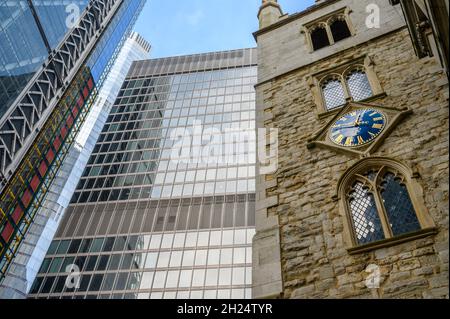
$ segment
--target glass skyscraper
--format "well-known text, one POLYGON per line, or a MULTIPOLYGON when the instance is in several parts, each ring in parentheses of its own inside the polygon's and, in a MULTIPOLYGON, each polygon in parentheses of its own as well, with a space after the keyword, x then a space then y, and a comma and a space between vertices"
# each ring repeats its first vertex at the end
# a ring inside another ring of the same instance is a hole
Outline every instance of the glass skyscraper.
POLYGON ((255 223, 255 117, 256 49, 244 49, 230 51, 138 61, 133 64, 122 86, 66 212, 30 292, 29 298, 251 298, 251 246, 255 223))
POLYGON ((90 0, 63 0, 57 1, 35 0, 30 1, 22 0, 0 0, 0 117, 2 116, 30 79, 48 56, 50 51, 56 47, 69 29, 72 18, 69 14, 75 14, 83 11, 90 0))
MULTIPOLYGON (((87 118, 69 151, 66 160, 57 174, 51 187, 37 214, 34 224, 29 228, 33 236, 27 236, 18 252, 17 256, 10 269, 23 269, 22 277, 8 280, 17 288, 26 280, 25 294, 29 290, 39 269, 67 206, 79 180, 104 124, 129 69, 133 61, 147 59, 149 58, 150 45, 138 33, 132 32, 124 44, 103 86, 99 92, 96 100, 87 118)), ((0 288, 0 298, 3 294, 0 288)))
POLYGON ((39 267, 40 259, 33 260, 37 248, 46 250, 51 237, 47 231, 47 220, 58 220, 61 211, 45 205, 72 194, 51 192, 61 174, 71 174, 68 170, 62 173, 65 164, 74 160, 72 147, 95 105, 105 80, 123 44, 127 38, 146 0, 136 0, 44 1, 34 0, 29 1, 0 1, 0 70, 1 74, 0 151, 0 297, 5 298, 24 297, 30 285, 26 280, 31 280, 28 270, 39 267), (47 210, 56 216, 42 216, 41 212, 47 210))

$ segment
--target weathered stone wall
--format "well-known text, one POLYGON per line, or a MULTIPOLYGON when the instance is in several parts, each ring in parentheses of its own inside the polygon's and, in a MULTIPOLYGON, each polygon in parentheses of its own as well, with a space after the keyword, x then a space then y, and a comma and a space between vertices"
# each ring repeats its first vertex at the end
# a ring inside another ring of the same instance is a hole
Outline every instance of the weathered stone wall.
MULTIPOLYGON (((257 87, 257 98, 259 105, 259 120, 266 127, 279 127, 279 166, 275 173, 261 177, 257 189, 261 198, 276 198, 263 208, 269 218, 278 218, 280 230, 280 256, 284 298, 368 298, 376 296, 383 298, 409 298, 448 297, 448 194, 449 186, 448 155, 448 87, 446 77, 435 58, 418 59, 413 51, 407 28, 399 30, 365 43, 276 78, 257 87), (350 256, 343 240, 343 218, 338 208, 339 202, 333 199, 339 178, 358 158, 321 148, 307 149, 307 139, 331 118, 317 119, 318 112, 306 79, 308 75, 334 67, 365 54, 373 59, 375 71, 386 94, 370 103, 400 108, 406 106, 414 112, 398 125, 372 156, 384 156, 398 160, 421 174, 418 180, 423 189, 425 204, 438 229, 438 234, 365 253, 350 256), (380 288, 374 292, 365 286, 366 268, 371 263, 381 267, 382 279, 380 288)), ((259 52, 260 62, 270 58, 259 52)), ((261 275, 255 267, 254 279, 261 275)), ((255 243, 258 248, 258 232, 255 243)))

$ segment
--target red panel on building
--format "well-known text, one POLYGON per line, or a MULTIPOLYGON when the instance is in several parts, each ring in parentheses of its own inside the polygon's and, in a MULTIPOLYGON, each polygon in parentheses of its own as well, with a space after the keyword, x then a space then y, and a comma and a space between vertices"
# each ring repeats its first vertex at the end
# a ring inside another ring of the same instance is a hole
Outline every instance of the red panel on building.
POLYGON ((11 217, 12 217, 12 218, 16 224, 17 225, 19 220, 20 220, 23 215, 23 211, 21 207, 18 205, 14 211, 11 217))
POLYGON ((8 242, 14 230, 12 225, 8 222, 7 222, 1 234, 2 238, 6 241, 4 242, 8 242))
MULTIPOLYGON (((47 166, 45 162, 46 161, 42 161, 39 168, 39 172, 42 177, 44 177, 47 170, 47 166)), ((52 153, 53 155, 53 152, 52 153)), ((48 154, 47 155, 48 157, 48 154)))
POLYGON ((88 86, 91 91, 93 87, 93 80, 91 77, 88 81, 88 86))
POLYGON ((57 136, 54 141, 53 144, 54 147, 56 151, 58 151, 60 146, 61 146, 61 143, 59 137, 57 136))
POLYGON ((77 101, 77 105, 81 108, 83 106, 84 102, 84 100, 82 96, 80 95, 77 101))
POLYGON ((61 130, 61 135, 62 139, 66 139, 65 138, 67 134, 67 130, 66 126, 63 126, 61 130))
POLYGON ((34 192, 35 192, 37 188, 38 188, 40 183, 40 179, 38 175, 35 175, 32 180, 30 184, 31 187, 34 192))
POLYGON ((89 95, 89 91, 87 87, 86 86, 83 90, 83 94, 84 98, 88 98, 86 97, 89 95))
POLYGON ((30 203, 32 196, 29 190, 27 189, 24 193, 21 199, 24 206, 24 207, 28 207, 29 203, 30 203))
POLYGON ((73 123, 73 118, 70 114, 66 122, 68 128, 71 128, 73 123))
POLYGON ((76 117, 79 111, 77 106, 75 105, 72 110, 73 117, 76 117))
MULTIPOLYGON (((52 163, 52 162, 54 158, 54 153, 50 148, 49 151, 48 151, 46 156, 48 163, 52 163)), ((42 173, 41 175, 43 176, 42 173)))

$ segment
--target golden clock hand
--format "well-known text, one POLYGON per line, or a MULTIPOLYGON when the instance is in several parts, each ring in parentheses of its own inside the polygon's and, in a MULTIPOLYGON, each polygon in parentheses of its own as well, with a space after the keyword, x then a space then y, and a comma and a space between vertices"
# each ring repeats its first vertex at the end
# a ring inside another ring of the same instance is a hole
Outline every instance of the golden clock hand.
POLYGON ((354 126, 358 126, 359 125, 359 121, 361 116, 361 114, 360 112, 354 124, 354 126))

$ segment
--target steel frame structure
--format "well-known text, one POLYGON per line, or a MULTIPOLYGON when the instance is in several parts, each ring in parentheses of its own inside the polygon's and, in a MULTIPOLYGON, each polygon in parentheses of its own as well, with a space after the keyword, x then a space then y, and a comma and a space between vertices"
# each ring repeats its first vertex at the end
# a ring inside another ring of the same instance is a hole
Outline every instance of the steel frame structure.
POLYGON ((0 280, 1 282, 37 212, 44 197, 87 115, 97 94, 96 89, 86 102, 85 106, 80 109, 77 117, 74 113, 72 118, 79 118, 72 124, 64 126, 64 136, 65 141, 52 152, 52 160, 48 161, 47 153, 48 171, 39 174, 43 180, 41 185, 37 186, 36 182, 31 175, 35 154, 39 154, 49 147, 47 139, 42 137, 47 131, 57 133, 58 123, 65 119, 59 113, 60 103, 79 75, 80 70, 108 24, 119 9, 124 0, 92 0, 79 20, 79 24, 67 34, 57 49, 53 50, 41 69, 34 75, 20 95, 0 120, 0 195, 2 202, 0 209, 0 228, 2 236, 0 236, 0 280), (30 191, 35 193, 30 197, 30 191), (7 242, 3 237, 8 237, 7 242))
POLYGON ((39 141, 33 144, 12 179, 12 187, 8 184, 2 197, 2 205, 7 207, 0 207, 0 283, 3 278, 28 230, 32 223, 57 173, 75 140, 97 96, 98 91, 91 76, 89 81, 90 73, 86 67, 79 72, 78 78, 84 77, 83 81, 75 79, 76 84, 67 92, 44 126, 38 136, 39 141))
POLYGON ((122 4, 123 0, 92 0, 80 18, 78 25, 69 32, 57 48, 53 50, 41 68, 33 77, 22 92, 0 120, 0 191, 2 191, 21 161, 25 153, 29 149, 41 127, 43 126, 62 94, 74 77, 81 65, 87 57, 108 23, 122 4))

